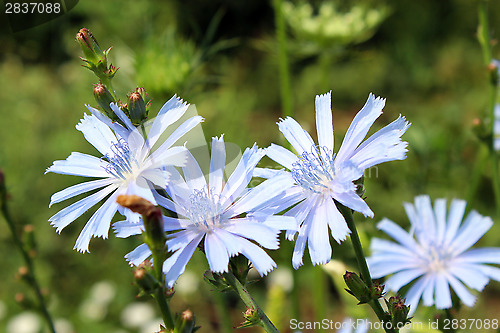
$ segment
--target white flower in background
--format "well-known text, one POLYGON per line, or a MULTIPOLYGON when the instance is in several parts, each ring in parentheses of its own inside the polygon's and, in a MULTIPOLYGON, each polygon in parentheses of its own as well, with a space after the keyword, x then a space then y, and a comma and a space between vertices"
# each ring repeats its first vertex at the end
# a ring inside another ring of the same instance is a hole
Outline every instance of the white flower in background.
MULTIPOLYGON (((279 145, 273 144, 266 149, 266 155, 289 170, 288 175, 296 183, 276 206, 274 212, 280 211, 294 204, 298 204, 283 215, 288 216, 295 216, 301 226, 296 241, 292 262, 295 269, 301 266, 306 243, 307 241, 312 264, 324 264, 330 261, 332 253, 327 229, 330 228, 332 236, 338 243, 342 242, 350 232, 344 218, 336 207, 335 201, 366 216, 373 217, 373 213, 366 203, 356 192, 357 187, 354 182, 362 177, 365 169, 384 162, 406 159, 407 143, 402 141, 401 137, 410 125, 404 117, 400 117, 362 142, 375 120, 381 115, 386 100, 370 94, 366 103, 353 120, 337 153, 334 153, 334 141, 331 105, 331 92, 316 96, 316 123, 319 145, 315 144, 310 135, 292 118, 288 117, 278 123, 279 129, 298 154, 292 152, 279 145)), ((255 175, 272 179, 273 175, 283 173, 283 171, 257 169, 255 175)), ((291 240, 295 234, 288 232, 287 237, 291 240)))
POLYGON ((7 333, 38 333, 42 328, 42 323, 40 317, 35 313, 26 311, 21 313, 10 319, 6 326, 7 330, 6 329, 7 333))
MULTIPOLYGON (((167 246, 170 251, 175 251, 164 263, 163 268, 168 286, 172 287, 177 279, 184 271, 186 266, 197 247, 203 241, 204 251, 211 270, 217 273, 227 272, 230 258, 241 253, 250 260, 261 276, 265 275, 277 266, 272 259, 262 248, 275 249, 279 247, 278 233, 282 230, 296 230, 297 226, 294 217, 277 216, 260 213, 260 208, 272 203, 284 190, 294 184, 290 177, 275 177, 251 189, 247 189, 256 165, 264 155, 264 151, 255 146, 246 149, 231 176, 224 182, 224 173, 226 161, 226 152, 223 137, 213 139, 208 184, 198 163, 191 155, 186 164, 182 169, 183 177, 172 167, 170 171, 172 178, 167 190, 171 200, 157 196, 156 201, 166 208, 177 213, 179 218, 164 217, 165 231, 178 231, 167 236, 167 246)), ((114 223, 118 237, 125 237, 142 232, 142 227, 126 222, 114 223)), ((151 255, 147 245, 143 244, 126 256, 132 264, 138 265, 151 255)))
POLYGON ((155 310, 153 306, 148 303, 140 302, 135 302, 130 304, 122 311, 121 316, 121 321, 124 326, 132 329, 136 329, 149 324, 155 317, 155 310))
POLYGON ((470 249, 493 225, 491 218, 482 216, 475 211, 471 211, 462 223, 466 205, 466 201, 454 199, 452 202, 447 216, 445 199, 436 199, 433 209, 429 195, 415 197, 415 205, 407 203, 404 206, 411 224, 410 232, 406 232, 398 225, 385 218, 378 224, 379 228, 399 243, 376 238, 372 240, 371 246, 372 256, 367 259, 372 277, 379 278, 392 274, 385 282, 386 289, 396 291, 414 281, 406 295, 406 304, 410 305, 410 314, 415 311, 422 297, 424 306, 435 305, 437 309, 452 308, 451 288, 465 305, 470 306, 474 305, 476 298, 469 289, 482 291, 490 279, 500 281, 500 268, 486 264, 500 264, 500 248, 486 248, 470 249))
POLYGON ((168 174, 163 171, 164 165, 182 165, 186 160, 186 148, 172 145, 195 126, 204 120, 201 116, 196 116, 187 120, 181 125, 155 150, 151 150, 167 127, 179 119, 187 110, 189 105, 175 96, 164 104, 151 126, 148 136, 144 137, 140 128, 136 128, 119 108, 112 103, 111 107, 125 126, 111 120, 95 109, 88 107, 92 115, 86 115, 76 127, 93 146, 101 153, 103 157, 96 157, 86 154, 74 152, 64 161, 56 161, 45 172, 49 172, 95 178, 101 178, 72 186, 54 194, 51 198, 50 205, 93 190, 101 189, 61 210, 48 220, 59 232, 97 203, 108 197, 102 205, 92 216, 83 229, 77 240, 74 248, 81 252, 87 252, 91 237, 107 237, 111 220, 117 211, 126 216, 129 221, 138 223, 139 215, 122 208, 116 202, 117 196, 123 194, 134 194, 156 203, 151 189, 154 185, 165 188, 168 174))

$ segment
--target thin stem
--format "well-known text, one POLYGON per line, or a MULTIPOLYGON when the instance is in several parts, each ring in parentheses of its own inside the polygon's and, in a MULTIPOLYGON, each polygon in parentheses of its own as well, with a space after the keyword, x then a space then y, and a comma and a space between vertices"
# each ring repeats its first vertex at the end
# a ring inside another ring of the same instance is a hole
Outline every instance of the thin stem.
POLYGON ((282 0, 273 0, 274 11, 275 15, 275 21, 276 35, 278 46, 278 59, 280 83, 280 90, 283 113, 283 117, 289 116, 293 116, 292 103, 292 95, 290 79, 289 63, 287 51, 285 22, 282 10, 282 0))
MULTIPOLYGON (((489 31, 488 8, 488 0, 483 0, 479 3, 478 16, 479 20, 478 35, 478 40, 481 46, 485 66, 490 66, 493 57, 490 43, 491 39, 489 31)), ((492 141, 488 145, 490 148, 490 154, 492 166, 492 178, 496 202, 497 214, 500 218, 500 180, 498 162, 498 154, 494 149, 492 141)), ((490 94, 488 102, 488 113, 490 118, 491 130, 492 135, 494 135, 494 130, 495 116, 494 112, 496 103, 499 96, 499 92, 500 88, 498 83, 498 79, 490 71, 490 81, 491 83, 490 94)))
POLYGON ((269 319, 263 310, 262 310, 251 296, 250 294, 237 278, 235 277, 233 273, 229 271, 229 272, 223 274, 226 281, 231 287, 239 296, 248 308, 255 310, 257 313, 258 318, 259 316, 261 326, 269 333, 280 333, 277 329, 269 319))
MULTIPOLYGON (((372 279, 370 274, 361 243, 352 215, 352 213, 350 209, 338 203, 338 208, 345 219, 348 226, 351 232, 350 236, 357 260, 361 275, 361 277, 367 286, 370 287, 373 285, 372 279)), ((368 303, 375 313, 381 322, 387 322, 386 314, 378 300, 373 300, 368 303)), ((396 329, 384 328, 387 333, 395 333, 396 329)))
POLYGON ((174 330, 174 320, 168 303, 166 298, 165 291, 164 276, 163 278, 162 264, 164 260, 162 260, 164 256, 158 251, 152 250, 153 258, 155 278, 156 278, 160 285, 157 289, 154 294, 154 298, 155 298, 162 314, 162 317, 167 329, 174 330))
POLYGON ((14 222, 12 219, 8 209, 6 194, 6 190, 4 182, 0 182, 0 198, 1 210, 4 217, 10 230, 15 244, 21 253, 26 265, 28 269, 28 280, 31 286, 34 291, 39 304, 39 310, 42 314, 46 322, 49 327, 50 332, 55 333, 54 324, 46 305, 45 300, 43 296, 35 274, 34 267, 32 259, 25 249, 22 242, 17 234, 14 222))

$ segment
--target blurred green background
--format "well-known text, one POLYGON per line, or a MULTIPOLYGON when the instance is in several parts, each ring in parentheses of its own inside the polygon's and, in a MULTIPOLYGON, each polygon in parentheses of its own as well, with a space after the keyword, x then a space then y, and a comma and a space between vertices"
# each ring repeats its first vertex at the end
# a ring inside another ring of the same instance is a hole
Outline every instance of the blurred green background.
MULTIPOLYGON (((95 77, 80 65, 80 49, 74 37, 81 27, 90 29, 103 49, 113 45, 110 61, 120 68, 114 82, 116 90, 123 97, 137 86, 144 86, 153 100, 152 110, 156 110, 175 93, 196 106, 199 114, 206 118, 203 127, 206 138, 225 133, 225 140, 237 144, 243 149, 255 142, 261 147, 284 141, 275 123, 281 115, 278 47, 275 35, 274 13, 271 1, 192 0, 156 1, 109 0, 105 1, 81 1, 70 11, 57 19, 24 31, 12 32, 5 15, 1 21, 0 88, 0 165, 6 176, 12 214, 19 225, 32 224, 36 227, 39 252, 35 265, 43 286, 50 290, 50 308, 55 318, 66 318, 69 332, 148 332, 144 325, 125 323, 124 310, 133 302, 155 305, 148 300, 136 298, 130 269, 122 257, 139 243, 139 239, 94 239, 90 245, 91 254, 81 255, 71 249, 91 210, 58 235, 46 220, 67 204, 59 204, 49 209, 48 204, 53 193, 83 180, 74 177, 43 173, 54 160, 64 159, 73 151, 97 153, 74 127, 86 110, 85 104, 96 105, 91 92, 95 77), (92 290, 100 287, 112 294, 100 303, 103 310, 93 317, 85 310, 94 298, 92 290)), ((500 220, 496 213, 489 161, 485 163, 475 189, 471 189, 482 146, 472 130, 473 119, 486 117, 489 83, 479 44, 476 39, 478 1, 464 0, 339 1, 285 2, 283 9, 287 25, 287 38, 294 117, 311 133, 315 133, 314 116, 314 95, 332 90, 337 148, 355 113, 361 108, 370 92, 387 98, 387 104, 373 131, 403 114, 413 124, 403 138, 409 142, 408 160, 380 165, 366 180, 366 199, 375 214, 374 221, 355 216, 368 246, 370 236, 382 237, 373 226, 385 216, 407 227, 408 223, 401 202, 411 202, 415 195, 427 193, 433 198, 461 198, 469 200, 469 206, 497 222, 479 245, 500 247, 500 220)), ((207 266, 204 258, 199 255, 192 260, 184 291, 178 291, 173 302, 174 310, 193 309, 202 328, 200 332, 216 332, 220 320, 216 299, 200 277, 207 266)), ((6 332, 13 318, 24 311, 14 300, 16 292, 29 291, 14 276, 21 262, 4 221, 0 225, 0 332, 6 332)), ((259 301, 273 313, 282 313, 281 324, 285 333, 290 311, 288 299, 267 280, 253 284, 259 301)), ((459 316, 474 318, 497 318, 500 311, 500 285, 494 281, 488 286, 473 310, 463 309, 459 316)), ((344 315, 367 315, 368 311, 351 309, 337 280, 337 287, 329 282, 328 318, 340 321, 344 315)), ((304 318, 312 319, 310 289, 311 268, 308 259, 298 275, 303 303, 301 309, 304 318)), ((490 17, 492 37, 500 37, 500 1, 490 1, 490 17)), ((354 258, 348 243, 334 247, 334 256, 352 266, 354 258)), ((230 296, 224 300, 233 306, 231 321, 234 327, 240 322, 243 306, 230 296)), ((291 244, 284 244, 284 250, 273 254, 280 266, 287 266, 291 244)), ((494 57, 500 57, 500 46, 493 45, 494 57)), ((273 166, 270 160, 262 160, 262 166, 273 166)), ((143 316, 158 317, 157 312, 143 316)))

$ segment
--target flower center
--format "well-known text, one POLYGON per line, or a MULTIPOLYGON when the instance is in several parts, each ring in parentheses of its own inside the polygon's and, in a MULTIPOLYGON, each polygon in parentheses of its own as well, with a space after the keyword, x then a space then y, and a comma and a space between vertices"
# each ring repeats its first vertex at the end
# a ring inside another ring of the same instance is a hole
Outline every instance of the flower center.
POLYGON ((113 154, 107 154, 103 157, 109 162, 105 169, 108 173, 117 178, 125 180, 129 178, 134 175, 139 168, 139 164, 133 155, 130 149, 124 139, 120 139, 117 143, 113 143, 111 146, 111 150, 113 154))
POLYGON ((292 175, 296 183, 307 190, 316 193, 324 193, 328 192, 330 182, 333 181, 335 174, 334 160, 335 156, 327 147, 321 146, 311 146, 311 152, 306 151, 297 156, 300 158, 293 164, 292 175))
POLYGON ((438 245, 430 244, 424 249, 425 253, 424 264, 425 268, 428 272, 432 272, 436 273, 439 272, 448 270, 448 265, 451 258, 451 254, 442 247, 438 245))
POLYGON ((207 230, 209 230, 220 225, 221 220, 222 206, 220 202, 220 196, 210 194, 206 187, 199 190, 195 190, 193 194, 190 197, 191 204, 188 210, 188 216, 197 226, 202 227, 207 230))

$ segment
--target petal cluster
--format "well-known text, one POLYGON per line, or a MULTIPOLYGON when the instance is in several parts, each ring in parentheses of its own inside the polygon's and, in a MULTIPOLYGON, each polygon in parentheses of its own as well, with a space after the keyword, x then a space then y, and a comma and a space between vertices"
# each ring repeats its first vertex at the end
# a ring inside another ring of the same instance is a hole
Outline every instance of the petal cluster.
POLYGON ((86 224, 78 238, 74 248, 81 252, 88 252, 89 242, 92 237, 107 237, 111 221, 116 212, 120 211, 130 222, 138 222, 139 216, 119 207, 116 202, 116 197, 121 194, 135 194, 155 202, 151 188, 155 186, 165 187, 169 176, 164 170, 164 165, 184 165, 186 161, 186 148, 172 145, 192 128, 204 120, 198 115, 187 120, 178 128, 160 145, 158 140, 165 130, 182 116, 189 106, 174 95, 161 109, 151 125, 147 138, 140 129, 135 127, 126 116, 116 105, 112 104, 112 108, 122 123, 114 122, 92 107, 88 107, 91 115, 86 114, 76 127, 84 136, 87 141, 99 151, 100 157, 74 152, 65 160, 55 162, 45 171, 55 173, 98 178, 72 186, 54 194, 51 198, 51 205, 91 191, 97 191, 61 210, 48 220, 59 232, 89 209, 107 197, 104 203, 99 207, 86 224), (158 147, 153 152, 152 148, 156 143, 158 147))
POLYGON ((411 224, 411 229, 409 233, 392 221, 385 219, 378 224, 378 228, 393 238, 397 242, 374 238, 371 244, 372 256, 367 259, 372 277, 379 278, 393 274, 384 282, 387 288, 396 291, 411 283, 406 298, 413 314, 422 298, 425 306, 435 305, 438 309, 452 308, 451 288, 465 305, 472 306, 476 298, 471 290, 481 291, 491 279, 500 281, 500 268, 487 264, 500 264, 500 248, 486 248, 470 249, 493 225, 491 218, 482 216, 474 210, 463 220, 466 204, 463 200, 453 200, 447 214, 446 199, 437 199, 432 207, 430 197, 426 195, 415 197, 415 204, 405 204, 405 209, 411 224))
MULTIPOLYGON (((401 160, 406 158, 407 144, 400 139, 410 125, 404 117, 400 117, 368 138, 364 140, 371 126, 380 115, 385 104, 385 99, 370 94, 364 107, 358 112, 349 128, 337 154, 334 153, 334 140, 331 104, 331 92, 315 97, 318 146, 309 135, 293 118, 288 117, 278 122, 279 129, 294 149, 296 153, 274 143, 266 149, 266 155, 286 168, 289 176, 295 184, 287 190, 287 194, 275 208, 276 212, 295 204, 285 215, 296 217, 300 226, 292 259, 293 267, 298 268, 301 264, 307 242, 312 264, 325 264, 331 259, 331 250, 328 232, 330 228, 332 237, 339 243, 345 240, 350 231, 343 217, 336 206, 336 202, 372 218, 373 213, 367 204, 356 192, 357 186, 353 183, 363 176, 364 170, 381 163, 393 160, 401 160)), ((265 169, 258 169, 255 175, 268 179, 279 172, 265 169)), ((289 233, 288 237, 293 238, 293 234, 289 233)))
MULTIPOLYGON (((292 180, 286 175, 274 177, 251 189, 246 188, 251 180, 256 165, 264 155, 264 151, 255 146, 246 149, 233 173, 224 182, 226 158, 225 144, 222 138, 213 138, 208 182, 199 165, 192 155, 188 155, 188 160, 181 173, 174 168, 169 168, 171 175, 171 182, 167 188, 168 198, 156 195, 156 201, 166 208, 177 213, 178 218, 164 217, 165 230, 174 232, 167 236, 167 248, 174 252, 164 263, 163 268, 168 286, 173 286, 178 277, 184 272, 186 265, 201 242, 211 270, 218 273, 227 272, 230 258, 241 253, 250 260, 255 268, 261 275, 265 275, 277 266, 272 259, 262 248, 275 249, 279 247, 278 235, 281 230, 297 230, 296 220, 292 217, 264 214, 264 209, 283 193, 283 189, 292 186, 292 180)), ((151 254, 148 248, 143 244, 127 255, 127 259, 133 264, 138 265, 151 254)), ((124 237, 141 232, 141 228, 125 221, 116 223, 117 237, 124 237)))

